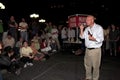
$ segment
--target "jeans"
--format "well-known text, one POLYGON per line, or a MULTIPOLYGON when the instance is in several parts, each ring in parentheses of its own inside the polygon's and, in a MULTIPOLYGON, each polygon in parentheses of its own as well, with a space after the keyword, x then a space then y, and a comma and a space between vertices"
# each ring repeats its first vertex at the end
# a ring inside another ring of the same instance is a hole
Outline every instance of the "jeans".
POLYGON ((23 40, 28 41, 28 36, 27 31, 22 31, 21 30, 20 35, 23 39, 23 40))

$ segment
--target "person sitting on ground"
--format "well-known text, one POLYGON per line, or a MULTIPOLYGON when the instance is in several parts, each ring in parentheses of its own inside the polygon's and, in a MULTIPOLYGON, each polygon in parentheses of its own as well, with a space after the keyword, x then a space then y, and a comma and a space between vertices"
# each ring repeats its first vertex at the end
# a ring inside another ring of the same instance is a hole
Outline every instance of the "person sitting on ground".
POLYGON ((40 50, 40 38, 37 33, 36 35, 34 35, 32 40, 30 41, 33 41, 36 49, 39 50, 40 50))
POLYGON ((16 42, 15 46, 14 50, 15 48, 15 52, 18 56, 20 54, 19 50, 20 50, 21 47, 22 49, 23 38, 21 36, 17 42, 16 42))
POLYGON ((41 53, 42 51, 43 53, 48 54, 49 51, 51 51, 51 48, 48 44, 48 43, 46 39, 42 39, 42 41, 40 45, 41 49, 41 53))
POLYGON ((5 63, 5 65, 0 65, 3 67, 6 69, 7 69, 7 71, 15 74, 18 75, 20 74, 21 68, 20 63, 18 58, 17 60, 15 53, 14 54, 14 49, 9 46, 6 50, 5 53, 0 57, 5 59, 3 59, 5 63))
POLYGON ((57 45, 55 40, 51 37, 49 37, 48 44, 51 48, 52 50, 52 52, 56 52, 57 50, 57 45))
POLYGON ((18 41, 16 43, 15 47, 19 48, 23 47, 22 46, 23 41, 24 41, 22 37, 20 37, 18 41))
POLYGON ((20 48, 20 54, 21 60, 24 64, 24 68, 26 68, 28 66, 33 66, 33 58, 34 58, 33 54, 33 50, 28 46, 28 42, 26 41, 23 42, 23 46, 24 47, 20 48))
POLYGON ((15 44, 15 40, 9 32, 7 35, 7 36, 3 42, 4 48, 8 46, 11 46, 13 48, 15 44))
POLYGON ((33 51, 34 59, 35 60, 41 60, 45 57, 45 53, 44 55, 43 53, 38 51, 35 46, 35 42, 31 41, 31 45, 30 46, 33 51))

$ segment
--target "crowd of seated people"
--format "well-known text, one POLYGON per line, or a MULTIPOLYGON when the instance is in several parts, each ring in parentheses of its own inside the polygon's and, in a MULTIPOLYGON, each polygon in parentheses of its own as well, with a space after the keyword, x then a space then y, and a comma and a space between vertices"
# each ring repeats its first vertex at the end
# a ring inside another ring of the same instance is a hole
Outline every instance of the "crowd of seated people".
POLYGON ((15 41, 13 37, 12 37, 10 33, 8 33, 4 41, 0 43, 1 44, 0 53, 0 69, 3 70, 1 69, 6 69, 7 71, 8 72, 13 73, 17 75, 19 75, 21 73, 21 69, 23 68, 27 68, 28 66, 32 66, 34 65, 33 61, 42 61, 48 59, 49 59, 50 55, 51 57, 50 52, 51 54, 53 50, 56 51, 58 50, 54 50, 58 48, 54 48, 53 45, 54 42, 51 37, 48 43, 48 40, 45 39, 39 40, 36 34, 33 38, 34 39, 32 39, 29 41, 25 41, 20 37, 18 41, 16 43, 15 41), (6 60, 7 58, 7 61, 1 59, 3 59, 3 56, 6 60), (1 62, 2 61, 4 62, 1 62))

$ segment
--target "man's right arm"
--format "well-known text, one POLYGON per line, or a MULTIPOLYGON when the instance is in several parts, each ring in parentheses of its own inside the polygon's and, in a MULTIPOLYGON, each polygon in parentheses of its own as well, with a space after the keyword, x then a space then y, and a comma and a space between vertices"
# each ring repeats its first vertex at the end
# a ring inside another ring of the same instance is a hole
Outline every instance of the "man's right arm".
POLYGON ((84 33, 83 29, 84 31, 84 26, 82 25, 80 25, 79 29, 80 27, 80 38, 84 39, 82 38, 84 38, 84 33))

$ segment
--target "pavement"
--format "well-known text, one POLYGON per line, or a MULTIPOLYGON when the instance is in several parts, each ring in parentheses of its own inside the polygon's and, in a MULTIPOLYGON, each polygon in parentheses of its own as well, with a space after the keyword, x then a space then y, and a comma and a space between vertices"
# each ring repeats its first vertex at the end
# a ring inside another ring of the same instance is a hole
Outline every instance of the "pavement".
MULTIPOLYGON (((69 51, 63 51, 56 53, 52 55, 51 56, 48 60, 42 61, 33 61, 34 65, 30 67, 29 65, 27 68, 22 68, 21 70, 21 74, 19 75, 17 75, 10 73, 7 72, 3 73, 3 76, 4 80, 84 80, 85 76, 84 61, 83 63, 84 57, 84 53, 80 55, 75 55, 69 51)), ((119 54, 118 56, 109 56, 108 53, 104 53, 108 55, 102 55, 102 58, 100 70, 100 80, 120 80, 120 74, 119 76, 120 72, 120 58, 119 54)))

